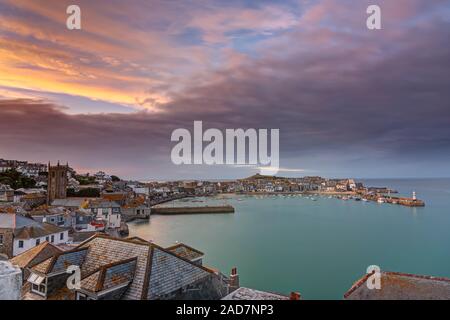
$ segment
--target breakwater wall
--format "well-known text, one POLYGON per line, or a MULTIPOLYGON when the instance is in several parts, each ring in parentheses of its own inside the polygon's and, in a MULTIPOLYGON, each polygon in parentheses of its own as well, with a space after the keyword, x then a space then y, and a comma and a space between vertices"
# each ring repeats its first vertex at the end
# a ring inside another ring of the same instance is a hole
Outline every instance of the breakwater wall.
POLYGON ((235 213, 235 208, 229 205, 224 206, 209 206, 187 207, 153 207, 151 214, 169 215, 188 214, 214 214, 231 213, 235 213))

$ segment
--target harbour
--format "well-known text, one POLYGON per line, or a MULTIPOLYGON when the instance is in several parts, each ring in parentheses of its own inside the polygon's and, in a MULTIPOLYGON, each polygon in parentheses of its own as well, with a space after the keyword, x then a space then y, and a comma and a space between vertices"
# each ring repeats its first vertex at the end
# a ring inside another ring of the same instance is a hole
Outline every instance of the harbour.
POLYGON ((450 240, 448 229, 450 222, 447 205, 450 194, 450 179, 391 179, 363 181, 368 185, 386 185, 398 190, 397 198, 407 197, 414 189, 426 203, 426 207, 412 207, 352 199, 345 201, 335 196, 315 193, 290 195, 221 195, 217 197, 190 198, 165 204, 171 206, 233 205, 235 214, 169 215, 152 215, 149 221, 137 221, 129 224, 130 236, 137 236, 166 245, 172 245, 176 242, 188 243, 206 253, 204 260, 206 264, 225 270, 237 266, 244 286, 286 294, 295 289, 301 291, 303 299, 341 299, 342 295, 365 270, 370 265, 375 264, 384 270, 450 277, 450 256, 446 247, 450 240))

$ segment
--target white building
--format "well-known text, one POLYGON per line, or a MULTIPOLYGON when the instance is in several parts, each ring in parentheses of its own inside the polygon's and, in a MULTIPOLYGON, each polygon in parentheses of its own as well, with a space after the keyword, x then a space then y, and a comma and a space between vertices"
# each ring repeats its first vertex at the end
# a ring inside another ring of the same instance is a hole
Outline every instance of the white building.
POLYGON ((111 229, 120 228, 121 224, 121 209, 120 205, 113 201, 103 200, 91 200, 89 203, 88 208, 91 212, 95 214, 97 219, 105 222, 107 229, 111 229))
POLYGON ((0 252, 10 257, 12 257, 22 253, 36 246, 45 241, 55 244, 65 244, 68 240, 68 229, 59 227, 48 223, 40 223, 32 219, 23 216, 19 214, 0 214, 0 252))

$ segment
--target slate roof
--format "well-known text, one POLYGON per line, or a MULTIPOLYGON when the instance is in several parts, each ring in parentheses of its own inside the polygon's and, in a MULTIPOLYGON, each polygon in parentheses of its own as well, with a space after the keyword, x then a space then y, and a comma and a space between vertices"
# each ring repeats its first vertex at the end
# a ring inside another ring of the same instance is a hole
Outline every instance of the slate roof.
POLYGON ((89 203, 88 207, 91 208, 120 208, 120 206, 117 202, 108 200, 100 199, 97 199, 89 201, 89 203))
POLYGON ((150 279, 150 284, 148 290, 148 299, 159 299, 164 298, 164 296, 180 288, 196 282, 209 276, 212 272, 208 269, 199 267, 187 260, 180 258, 172 253, 161 248, 154 247, 152 255, 152 261, 150 279), (178 257, 178 259, 174 259, 174 257, 178 257))
POLYGON ((34 220, 30 218, 25 217, 19 214, 11 213, 5 214, 7 213, 0 213, 0 227, 3 228, 7 228, 14 229, 21 228, 27 226, 36 226, 40 224, 34 220))
POLYGON ((88 291, 95 292, 99 292, 103 290, 107 290, 114 287, 129 283, 133 280, 135 272, 137 258, 135 257, 104 266, 90 275, 85 277, 81 282, 81 288, 88 291))
POLYGON ((11 263, 20 267, 21 268, 31 267, 35 264, 39 263, 45 260, 54 255, 62 252, 62 250, 58 248, 49 242, 45 241, 39 245, 32 248, 18 255, 10 260, 11 263))
POLYGON ((442 300, 450 300, 450 279, 435 277, 393 272, 381 272, 381 289, 368 289, 366 283, 371 274, 366 275, 359 280, 345 293, 344 298, 350 300, 442 300))
POLYGON ((50 224, 46 223, 40 223, 30 218, 25 217, 19 214, 6 214, 0 213, 0 228, 8 228, 14 230, 14 237, 18 239, 26 239, 42 237, 53 234, 65 231, 66 229, 50 224))
POLYGON ((191 261, 199 258, 205 255, 204 254, 204 253, 187 245, 182 243, 179 243, 172 246, 166 248, 166 250, 168 250, 174 253, 179 256, 187 259, 191 261))
MULTIPOLYGON (((81 264, 71 263, 81 265, 81 274, 86 290, 91 290, 100 283, 107 287, 111 285, 113 278, 122 283, 131 277, 131 273, 124 273, 121 268, 126 266, 123 261, 134 260, 135 268, 131 282, 121 299, 131 300, 148 299, 164 299, 167 294, 214 274, 211 270, 195 264, 188 260, 152 243, 136 240, 113 238, 106 235, 97 234, 79 245, 78 250, 84 250, 84 258, 81 264), (104 280, 101 279, 103 272, 105 276, 104 280)), ((51 258, 34 267, 33 271, 44 273, 54 272, 54 267, 64 265, 53 262, 51 258)), ((71 252, 66 252, 58 256, 59 258, 71 252)), ((128 269, 132 265, 126 265, 128 269)))
POLYGON ((81 266, 85 259, 87 254, 88 248, 76 248, 76 249, 65 251, 50 258, 46 260, 32 268, 32 270, 43 274, 57 273, 65 271, 70 265, 74 265, 81 266))
POLYGON ((56 199, 52 201, 51 205, 53 206, 72 207, 81 207, 86 200, 85 198, 67 198, 65 199, 56 199))
POLYGON ((224 300, 289 300, 289 297, 280 294, 262 291, 248 288, 244 287, 241 287, 221 299, 224 300))

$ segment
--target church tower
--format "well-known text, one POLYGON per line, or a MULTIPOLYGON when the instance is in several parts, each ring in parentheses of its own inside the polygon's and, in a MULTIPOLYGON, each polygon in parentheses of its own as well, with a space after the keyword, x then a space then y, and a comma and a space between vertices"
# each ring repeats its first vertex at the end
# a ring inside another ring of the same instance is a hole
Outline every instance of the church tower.
POLYGON ((49 161, 48 168, 48 172, 47 195, 47 204, 50 205, 54 199, 66 199, 66 193, 68 182, 67 174, 69 169, 68 165, 60 165, 59 160, 56 166, 51 166, 49 161))

